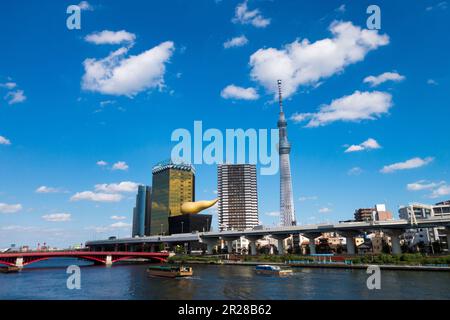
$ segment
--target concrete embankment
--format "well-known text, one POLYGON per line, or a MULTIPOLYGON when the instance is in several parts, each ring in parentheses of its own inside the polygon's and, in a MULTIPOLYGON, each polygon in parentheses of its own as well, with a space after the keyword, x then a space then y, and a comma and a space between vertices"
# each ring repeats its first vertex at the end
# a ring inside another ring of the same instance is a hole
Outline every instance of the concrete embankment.
MULTIPOLYGON (((213 261, 185 260, 182 264, 210 264, 229 265, 250 266, 254 266, 264 264, 284 266, 287 266, 295 268, 327 268, 350 269, 366 269, 372 265, 368 264, 351 264, 329 263, 307 263, 303 264, 299 263, 282 263, 278 262, 250 261, 235 261, 231 260, 213 261)), ((450 272, 450 266, 438 266, 416 265, 395 265, 373 264, 378 266, 383 270, 394 270, 417 271, 443 271, 450 272)), ((180 261, 176 261, 175 263, 180 263, 180 261)))
MULTIPOLYGON (((379 267, 383 270, 395 270, 418 271, 446 271, 446 272, 450 271, 450 267, 442 266, 433 266, 411 265, 384 265, 372 264, 379 267)), ((286 264, 292 267, 299 268, 330 268, 353 269, 366 269, 372 265, 368 264, 355 264, 351 265, 343 264, 314 264, 286 264)))

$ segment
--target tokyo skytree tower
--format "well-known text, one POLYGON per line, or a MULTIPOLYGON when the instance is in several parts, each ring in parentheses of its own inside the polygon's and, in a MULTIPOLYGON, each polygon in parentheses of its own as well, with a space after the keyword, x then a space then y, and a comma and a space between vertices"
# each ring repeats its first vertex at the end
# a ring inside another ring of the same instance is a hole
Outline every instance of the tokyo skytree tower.
POLYGON ((280 111, 277 125, 279 129, 279 145, 280 179, 280 220, 282 226, 292 226, 296 225, 296 221, 293 197, 290 163, 289 153, 290 155, 291 145, 287 138, 287 124, 283 110, 281 86, 281 80, 278 80, 279 100, 280 111))

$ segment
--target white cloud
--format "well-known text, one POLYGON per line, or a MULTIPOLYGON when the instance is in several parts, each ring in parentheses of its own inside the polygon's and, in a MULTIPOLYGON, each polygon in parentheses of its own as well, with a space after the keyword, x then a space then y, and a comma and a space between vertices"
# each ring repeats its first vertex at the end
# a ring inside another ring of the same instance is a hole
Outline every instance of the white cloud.
POLYGON ((290 118, 290 119, 296 123, 302 122, 309 118, 314 114, 312 113, 299 113, 295 112, 297 113, 292 114, 290 118))
POLYGON ((444 196, 450 195, 450 186, 446 185, 441 185, 441 186, 434 190, 430 196, 430 198, 436 198, 444 196))
POLYGON ((324 208, 321 208, 317 211, 320 213, 327 213, 331 212, 331 209, 327 207, 322 207, 324 208))
POLYGON ((100 103, 100 107, 105 107, 105 106, 114 104, 117 102, 114 100, 104 100, 106 101, 101 101, 100 103))
POLYGON ((221 92, 221 97, 225 99, 234 99, 251 100, 255 100, 259 98, 259 96, 255 89, 251 87, 247 88, 238 87, 233 84, 231 84, 224 88, 221 92))
POLYGON ((118 229, 129 229, 131 226, 131 224, 127 223, 121 221, 121 222, 114 223, 107 226, 93 226, 87 227, 84 229, 89 230, 93 230, 97 233, 102 233, 114 231, 118 229))
POLYGON ((281 216, 280 215, 279 211, 273 211, 271 212, 264 213, 268 216, 275 217, 281 216))
POLYGON ((407 184, 407 190, 411 191, 415 191, 430 190, 435 188, 443 184, 446 184, 443 181, 438 183, 432 182, 428 182, 424 180, 421 180, 416 182, 407 184))
POLYGON ((110 225, 110 228, 116 229, 119 228, 127 228, 131 227, 131 224, 123 222, 116 222, 118 223, 114 223, 110 225))
POLYGON ((0 213, 15 213, 19 211, 23 208, 21 204, 12 204, 0 203, 0 213))
POLYGON ((90 34, 85 37, 85 41, 99 45, 100 44, 112 44, 133 43, 136 38, 135 34, 123 30, 115 32, 115 31, 104 30, 100 32, 95 32, 90 34))
POLYGON ((447 1, 442 1, 438 3, 434 6, 430 6, 426 7, 426 11, 431 11, 437 9, 446 10, 448 8, 448 4, 447 1))
POLYGON ((0 136, 0 145, 11 145, 11 144, 10 140, 3 136, 0 136))
POLYGON ((433 79, 428 79, 427 82, 427 84, 432 85, 438 85, 438 83, 433 79))
POLYGON ((259 9, 255 9, 250 11, 249 12, 247 4, 247 0, 242 3, 237 5, 235 9, 235 15, 231 22, 235 23, 246 24, 250 24, 258 28, 264 28, 270 24, 271 20, 262 16, 259 9))
POLYGON ((8 226, 2 227, 2 230, 9 231, 29 231, 38 229, 36 227, 28 226, 10 225, 8 226))
POLYGON ((110 228, 109 228, 105 226, 95 227, 97 226, 92 226, 84 228, 87 230, 93 230, 97 233, 104 233, 110 231, 110 228))
POLYGON ((305 201, 312 200, 316 200, 319 198, 316 196, 303 196, 299 198, 299 201, 305 201))
POLYGON ((417 191, 430 190, 431 194, 427 196, 430 198, 436 198, 444 196, 450 195, 450 188, 445 181, 435 182, 430 182, 425 180, 421 180, 416 182, 407 184, 407 190, 412 191, 417 191))
POLYGON ((49 187, 45 186, 41 186, 34 191, 37 193, 56 193, 61 192, 61 190, 57 188, 49 187))
POLYGON ((116 162, 113 166, 112 169, 113 170, 128 170, 129 166, 125 163, 127 162, 121 161, 116 162))
POLYGON ((347 5, 343 4, 341 5, 337 8, 334 10, 337 12, 343 13, 346 12, 346 6, 347 5))
POLYGON ((417 168, 424 166, 432 162, 435 159, 432 157, 428 157, 423 159, 418 157, 407 160, 408 161, 396 163, 393 164, 384 166, 380 171, 382 173, 391 173, 400 170, 405 170, 417 168))
POLYGON ((99 166, 107 166, 108 164, 108 163, 102 160, 99 161, 98 160, 96 164, 99 166))
POLYGON ((79 6, 81 10, 92 11, 94 10, 91 4, 90 4, 86 1, 82 1, 77 5, 79 6))
POLYGON ((248 43, 248 40, 245 35, 242 35, 238 37, 235 37, 227 41, 223 44, 224 48, 228 48, 237 47, 243 46, 248 43))
POLYGON ((17 85, 16 83, 12 82, 8 82, 0 84, 0 87, 2 87, 6 88, 10 90, 15 88, 17 85))
POLYGON ((359 167, 354 167, 350 169, 347 172, 348 175, 352 175, 355 176, 359 175, 364 171, 359 167))
POLYGON ((112 220, 124 220, 127 218, 124 216, 120 216, 114 215, 110 217, 112 220))
POLYGON ((117 202, 121 201, 123 197, 119 194, 103 193, 98 193, 90 191, 86 191, 82 192, 79 192, 72 196, 70 200, 73 201, 79 201, 84 200, 88 201, 101 202, 117 202))
POLYGON ((381 35, 375 30, 362 29, 349 22, 333 22, 330 27, 333 38, 327 38, 310 43, 308 39, 298 40, 286 45, 282 49, 268 48, 260 49, 251 55, 250 59, 251 73, 251 78, 265 87, 268 92, 277 94, 277 80, 281 79, 283 83, 283 93, 286 98, 295 93, 300 85, 315 85, 321 80, 343 71, 346 66, 364 60, 367 53, 389 43, 389 36, 381 35))
POLYGON ((323 126, 336 121, 357 122, 363 120, 375 120, 383 114, 387 113, 392 106, 392 96, 388 93, 376 91, 372 92, 365 92, 355 91, 353 94, 333 100, 330 104, 321 106, 317 113, 296 114, 294 117, 303 120, 310 119, 306 127, 314 127, 323 126))
POLYGON ((55 214, 51 214, 43 215, 42 218, 47 221, 54 222, 63 222, 70 221, 71 219, 71 214, 67 213, 53 213, 55 214))
POLYGON ((174 42, 167 41, 137 55, 126 56, 129 49, 124 47, 112 52, 105 58, 97 60, 92 58, 86 59, 83 63, 85 71, 82 80, 82 89, 112 95, 125 95, 131 97, 142 91, 153 88, 162 88, 164 84, 165 65, 169 60, 174 50, 174 42))
POLYGON ((124 181, 119 183, 105 184, 99 184, 95 185, 95 190, 99 192, 113 193, 130 192, 136 192, 139 184, 134 182, 128 181, 124 181))
POLYGON ((370 76, 366 77, 363 81, 364 83, 368 83, 373 87, 377 86, 387 81, 391 81, 398 82, 405 80, 405 76, 401 75, 396 72, 386 72, 377 76, 370 76))
POLYGON ((354 152, 360 151, 373 149, 377 149, 381 148, 381 147, 375 139, 371 138, 370 138, 358 145, 352 145, 345 150, 345 153, 354 152))
POLYGON ((15 90, 17 91, 12 91, 7 93, 5 97, 5 101, 6 99, 10 105, 23 102, 26 100, 26 97, 23 90, 15 90))

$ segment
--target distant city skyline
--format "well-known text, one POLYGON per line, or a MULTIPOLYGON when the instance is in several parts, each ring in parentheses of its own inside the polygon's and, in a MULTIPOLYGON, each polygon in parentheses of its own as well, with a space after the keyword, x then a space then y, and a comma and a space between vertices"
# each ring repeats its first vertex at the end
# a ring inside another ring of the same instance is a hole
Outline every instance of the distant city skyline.
MULTIPOLYGON (((138 185, 151 185, 153 165, 171 156, 171 133, 178 128, 191 128, 193 121, 202 121, 206 128, 274 129, 278 113, 276 80, 282 79, 290 143, 295 146, 290 153, 293 199, 299 225, 352 219, 355 209, 382 203, 397 219, 399 206, 415 202, 431 204, 450 199, 450 141, 448 137, 450 66, 445 30, 450 28, 449 7, 438 5, 441 1, 413 2, 401 7, 393 1, 380 1, 382 23, 379 31, 366 29, 368 1, 319 1, 315 2, 283 1, 225 1, 203 0, 195 8, 189 2, 89 1, 83 6, 80 31, 66 28, 67 8, 72 2, 43 0, 39 2, 6 2, 0 14, 0 31, 6 48, 0 54, 0 249, 11 244, 35 246, 40 243, 61 247, 82 243, 88 240, 130 235, 138 185)), ((257 165, 259 221, 266 226, 278 225, 280 218, 279 175, 262 176, 257 165)), ((211 199, 217 196, 217 166, 203 164, 196 166, 196 199, 211 199)), ((213 215, 213 228, 218 230, 217 211, 209 208, 205 213, 213 215)))

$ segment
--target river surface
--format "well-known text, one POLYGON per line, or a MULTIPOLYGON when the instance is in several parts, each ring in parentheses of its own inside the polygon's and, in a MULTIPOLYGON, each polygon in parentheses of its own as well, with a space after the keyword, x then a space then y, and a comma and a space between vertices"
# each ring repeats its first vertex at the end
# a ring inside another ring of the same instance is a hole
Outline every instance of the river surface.
POLYGON ((283 299, 352 299, 450 299, 450 272, 391 271, 381 270, 381 290, 368 290, 366 282, 369 275, 363 270, 325 269, 299 268, 289 277, 280 277, 256 275, 252 266, 206 265, 194 265, 194 274, 193 278, 170 279, 147 276, 145 264, 117 264, 111 267, 100 266, 73 259, 55 259, 36 263, 15 274, 0 274, 0 299, 151 299, 283 299), (70 275, 66 273, 66 267, 73 264, 79 265, 81 270, 81 288, 69 290, 67 286, 67 280, 70 275))

